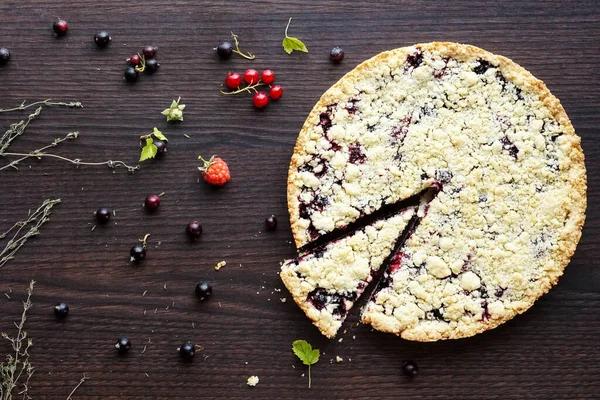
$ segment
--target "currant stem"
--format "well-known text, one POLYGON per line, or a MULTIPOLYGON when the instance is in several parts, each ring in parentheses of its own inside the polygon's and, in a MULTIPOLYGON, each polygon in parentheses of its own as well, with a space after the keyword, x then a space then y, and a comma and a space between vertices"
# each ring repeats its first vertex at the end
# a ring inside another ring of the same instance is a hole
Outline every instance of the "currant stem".
POLYGON ((285 31, 285 36, 286 38, 289 37, 288 34, 288 29, 291 23, 292 19, 292 17, 290 17, 287 25, 285 31))
POLYGON ((247 86, 242 88, 238 88, 238 89, 232 92, 227 92, 220 89, 220 92, 225 95, 230 95, 237 94, 241 93, 245 91, 249 92, 252 90, 257 91, 255 88, 266 84, 260 81, 256 83, 257 84, 247 86))
POLYGON ((232 37, 234 40, 236 48, 236 50, 233 50, 233 52, 249 60, 253 60, 256 58, 252 53, 248 52, 247 55, 242 52, 241 51, 239 48, 238 35, 237 35, 232 32, 231 33, 232 37))
POLYGON ((137 53, 137 54, 140 58, 141 67, 137 66, 136 65, 134 69, 139 73, 143 73, 145 71, 146 65, 145 58, 144 56, 137 53))
POLYGON ((143 239, 140 239, 141 243, 142 241, 142 245, 145 249, 147 246, 147 239, 150 235, 151 234, 146 234, 143 239))
MULTIPOLYGON (((308 387, 310 390, 311 386, 311 365, 309 365, 308 368, 308 387)), ((290 19, 291 21, 291 18, 290 19)))

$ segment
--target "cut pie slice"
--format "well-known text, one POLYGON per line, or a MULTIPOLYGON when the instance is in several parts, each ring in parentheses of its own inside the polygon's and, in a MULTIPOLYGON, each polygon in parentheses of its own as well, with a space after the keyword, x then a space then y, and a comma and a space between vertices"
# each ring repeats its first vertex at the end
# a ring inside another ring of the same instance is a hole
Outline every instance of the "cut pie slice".
POLYGON ((389 258, 396 247, 402 240, 403 234, 414 220, 416 207, 410 207, 390 217, 382 219, 348 234, 323 246, 302 254, 297 258, 283 262, 280 276, 296 302, 324 335, 328 337, 334 337, 352 307, 376 274, 389 258))

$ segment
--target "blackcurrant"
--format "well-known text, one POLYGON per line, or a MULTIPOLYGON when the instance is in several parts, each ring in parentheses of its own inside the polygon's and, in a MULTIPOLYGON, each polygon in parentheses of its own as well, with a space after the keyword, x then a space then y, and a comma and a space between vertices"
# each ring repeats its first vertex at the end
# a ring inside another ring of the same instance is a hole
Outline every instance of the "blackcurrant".
POLYGON ((201 236, 202 232, 202 227, 199 223, 198 221, 192 221, 187 225, 186 230, 187 235, 192 239, 197 239, 201 236))
POLYGON ((101 31, 101 32, 96 33, 94 37, 94 40, 96 44, 99 48, 105 48, 110 43, 111 39, 111 37, 109 33, 105 31, 101 31))
POLYGON ((57 318, 61 319, 67 317, 67 316, 69 312, 69 308, 67 304, 63 302, 58 302, 54 307, 54 313, 57 318))
POLYGON ((61 19, 57 19, 53 24, 53 29, 56 34, 56 35, 61 36, 66 34, 68 29, 68 25, 66 21, 61 19))
POLYGON ((226 41, 222 41, 216 48, 216 51, 219 57, 224 60, 228 59, 231 55, 233 51, 233 47, 231 43, 226 41))
POLYGON ((131 67, 127 67, 124 73, 124 75, 125 79, 129 82, 135 82, 138 78, 138 72, 134 69, 136 68, 129 66, 131 67))
POLYGON ((418 369, 417 365, 414 361, 410 360, 406 360, 402 365, 402 371, 406 376, 413 377, 417 375, 418 369))
POLYGON ((275 216, 276 215, 272 215, 266 219, 265 222, 266 229, 270 231, 274 231, 276 229, 277 225, 277 220, 275 216))
POLYGON ((157 150, 157 155, 155 156, 160 156, 166 152, 167 151, 166 146, 166 142, 159 140, 153 140, 153 144, 156 146, 157 150))
POLYGON ((152 212, 156 211, 160 205, 161 200, 159 196, 155 195, 149 195, 145 200, 144 204, 147 211, 152 212))
POLYGON ((186 360, 192 360, 195 354, 195 345, 191 343, 187 342, 189 343, 182 344, 179 348, 178 350, 181 357, 186 360))
POLYGON ((95 213, 95 215, 97 222, 103 224, 103 223, 107 223, 110 219, 112 214, 110 209, 106 207, 100 207, 95 213))
POLYGON ((115 347, 121 355, 122 354, 126 354, 131 348, 131 343, 128 338, 124 337, 122 337, 116 342, 115 347))
POLYGON ((195 289, 195 293, 197 297, 201 300, 204 300, 211 296, 212 292, 212 287, 208 284, 209 283, 204 281, 200 281, 197 285, 195 289))
POLYGON ((0 48, 0 65, 4 65, 9 61, 10 57, 10 53, 8 49, 4 48, 0 48))
POLYGON ((152 73, 156 71, 160 65, 157 61, 156 59, 150 59, 146 61, 146 65, 145 70, 150 73, 152 73))
POLYGON ((136 244, 138 245, 133 246, 130 251, 130 261, 137 264, 141 263, 145 258, 146 256, 146 250, 144 246, 140 244, 136 244))
POLYGON ((342 61, 344 57, 344 53, 343 49, 338 46, 335 46, 331 51, 329 57, 334 63, 339 63, 342 61))
POLYGON ((157 47, 153 46, 145 46, 143 49, 143 54, 146 59, 149 59, 154 58, 158 49, 157 47))

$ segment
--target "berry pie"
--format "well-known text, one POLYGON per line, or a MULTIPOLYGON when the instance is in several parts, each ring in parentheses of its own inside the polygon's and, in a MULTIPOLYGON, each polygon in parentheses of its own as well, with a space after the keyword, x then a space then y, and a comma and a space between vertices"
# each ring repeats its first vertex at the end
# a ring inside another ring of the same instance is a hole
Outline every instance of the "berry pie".
POLYGON ((586 198, 586 173, 580 140, 560 103, 539 80, 511 60, 468 45, 436 42, 401 48, 379 54, 355 68, 324 93, 308 117, 300 133, 290 165, 288 184, 288 204, 293 235, 300 255, 283 263, 281 276, 296 302, 326 337, 334 337, 349 310, 370 283, 375 287, 362 312, 362 322, 410 340, 431 341, 468 337, 500 325, 526 310, 558 281, 575 250, 585 218, 586 198))

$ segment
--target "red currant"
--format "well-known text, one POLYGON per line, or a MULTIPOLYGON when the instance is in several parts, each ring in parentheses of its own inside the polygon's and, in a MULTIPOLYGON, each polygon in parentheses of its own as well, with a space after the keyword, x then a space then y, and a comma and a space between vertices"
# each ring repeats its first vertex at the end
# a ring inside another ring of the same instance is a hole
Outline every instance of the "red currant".
POLYGON ((225 82, 228 88, 233 89, 239 88, 242 82, 242 78, 240 74, 236 72, 229 72, 225 80, 225 82))
POLYGON ((263 108, 267 106, 268 102, 268 97, 266 93, 264 92, 258 92, 256 93, 255 93, 252 100, 255 107, 259 108, 263 108))
POLYGON ((249 69, 245 71, 244 76, 244 80, 245 80, 247 84, 252 85, 258 83, 259 79, 259 75, 257 71, 253 69, 249 69))
POLYGON ((282 87, 278 85, 273 85, 275 86, 270 87, 269 92, 270 97, 275 100, 279 99, 282 95, 283 91, 282 87))
POLYGON ((136 55, 131 56, 129 59, 130 64, 134 66, 138 66, 139 65, 141 60, 140 61, 140 56, 136 54, 136 55))
POLYGON ((266 84, 270 84, 274 81, 275 77, 274 73, 273 71, 269 69, 266 69, 262 71, 261 77, 262 81, 266 84))

